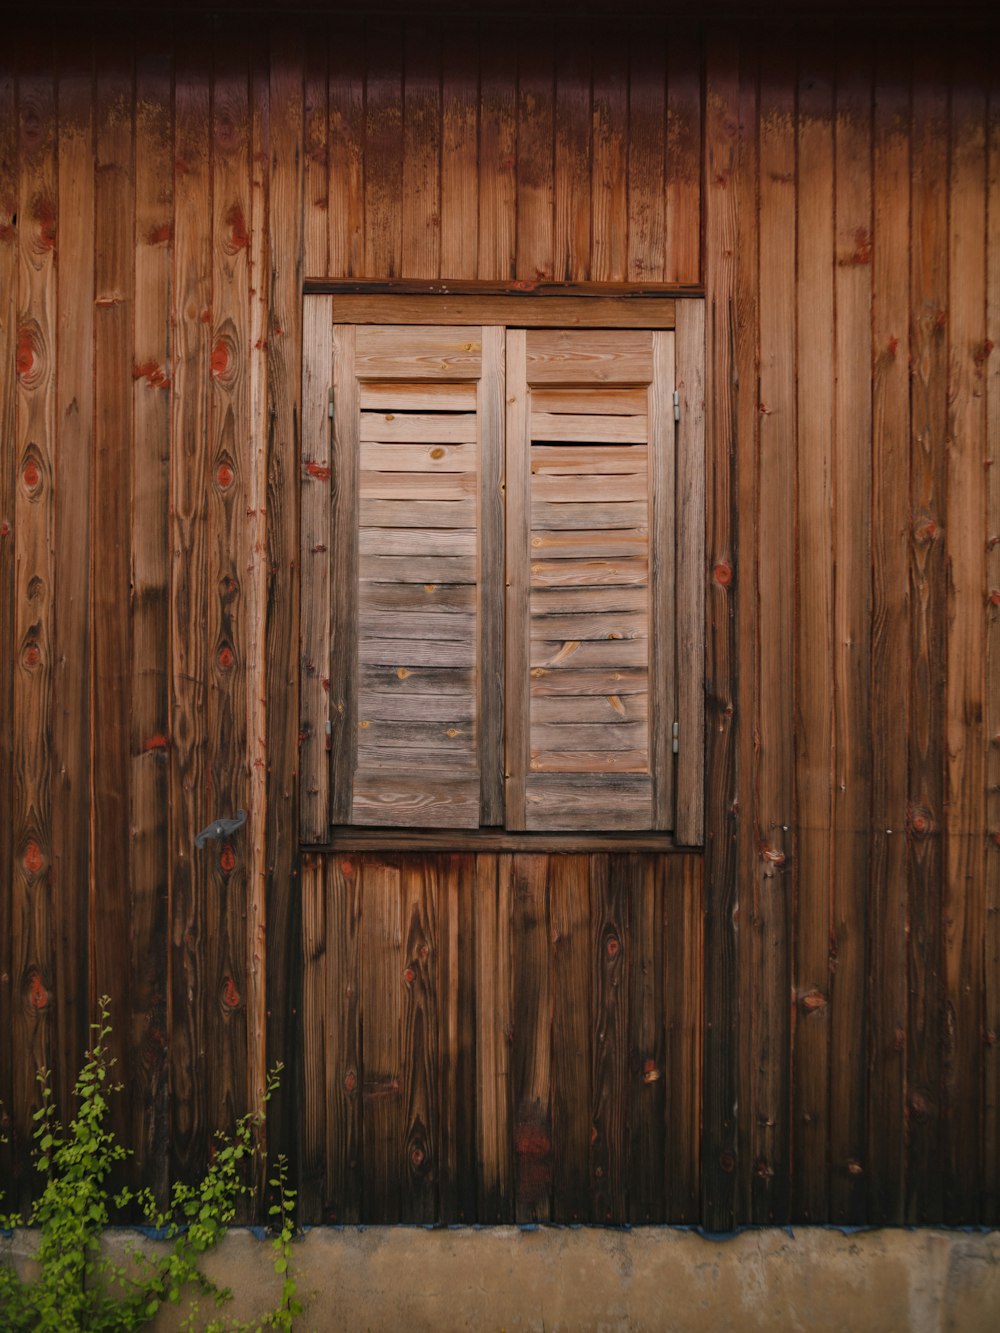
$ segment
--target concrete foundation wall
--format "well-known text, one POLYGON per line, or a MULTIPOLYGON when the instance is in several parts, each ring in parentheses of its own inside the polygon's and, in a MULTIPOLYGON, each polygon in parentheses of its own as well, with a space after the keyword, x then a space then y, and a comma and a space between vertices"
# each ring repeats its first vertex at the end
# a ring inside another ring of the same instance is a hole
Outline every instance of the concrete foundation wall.
MULTIPOLYGON (((294 1245, 292 1269, 305 1310, 296 1327, 325 1333, 346 1330, 523 1331, 718 1330, 877 1333, 996 1333, 1000 1326, 1000 1233, 886 1230, 847 1235, 822 1229, 748 1231, 726 1241, 711 1241, 687 1231, 652 1228, 625 1232, 597 1229, 517 1228, 438 1230, 373 1228, 312 1230, 294 1245)), ((280 1288, 270 1246, 244 1230, 231 1233, 204 1266, 215 1279, 233 1287, 234 1300, 225 1313, 249 1319, 273 1306, 280 1288)), ((33 1238, 22 1231, 3 1246, 21 1263, 29 1256, 33 1238)), ((134 1233, 114 1232, 107 1242, 120 1251, 137 1242, 134 1233)), ((166 1331, 178 1322, 164 1317, 157 1326, 166 1331)))

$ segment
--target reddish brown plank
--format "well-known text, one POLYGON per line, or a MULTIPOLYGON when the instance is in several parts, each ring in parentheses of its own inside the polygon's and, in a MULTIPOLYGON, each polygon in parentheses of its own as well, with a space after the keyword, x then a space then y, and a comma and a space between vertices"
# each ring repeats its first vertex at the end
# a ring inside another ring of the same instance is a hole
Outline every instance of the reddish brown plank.
POLYGON ((551 29, 543 23, 535 26, 530 43, 520 42, 518 54, 517 97, 517 194, 515 275, 522 280, 553 278, 554 212, 553 146, 554 136, 554 45, 551 29))
POLYGON ((365 89, 365 199, 364 232, 365 276, 391 279, 402 274, 402 190, 404 149, 403 136, 402 31, 399 24, 369 24, 367 32, 367 73, 365 89))
MULTIPOLYGON (((230 818, 247 806, 247 631, 245 591, 248 447, 251 432, 247 354, 250 324, 249 230, 251 125, 249 107, 249 61, 246 47, 229 36, 215 45, 211 131, 212 267, 211 343, 207 457, 207 619, 205 629, 208 664, 205 759, 208 782, 208 819, 230 818)), ((247 834, 240 832, 210 844, 199 854, 207 870, 206 941, 207 1037, 214 1054, 209 1077, 209 1104, 213 1130, 227 1127, 251 1105, 247 1064, 247 834)))
POLYGON ((701 255, 702 171, 702 92, 701 83, 702 53, 697 39, 672 35, 668 41, 666 175, 666 252, 663 278, 667 281, 696 283, 702 280, 701 255))
POLYGON ((595 34, 592 75, 591 204, 591 254, 590 275, 597 281, 621 281, 627 277, 629 142, 628 101, 628 56, 627 39, 616 31, 599 30, 595 34))
POLYGON ((739 1025, 737 977, 737 938, 734 914, 739 902, 737 875, 737 728, 734 722, 738 688, 735 610, 736 508, 737 486, 733 347, 735 330, 736 268, 739 216, 737 199, 739 66, 737 49, 731 41, 712 44, 707 54, 705 188, 707 253, 706 298, 708 317, 707 346, 707 509, 708 557, 712 571, 707 621, 706 663, 708 788, 707 793, 705 896, 704 1133, 702 1147, 702 1224, 713 1230, 727 1230, 735 1224, 739 1025))
POLYGON ((911 642, 908 843, 910 853, 909 956, 907 1221, 919 1223, 942 1217, 941 1128, 941 1063, 942 1017, 940 1008, 942 847, 939 832, 943 817, 944 676, 939 667, 945 656, 945 552, 942 538, 946 495, 943 441, 946 436, 947 382, 947 196, 940 183, 947 175, 948 100, 937 62, 920 60, 914 67, 912 94, 910 278, 911 406, 910 484, 911 534, 911 642))
POLYGON ((400 1056, 402 1131, 400 1166, 402 1221, 428 1223, 437 1220, 437 1184, 440 1172, 439 1155, 440 1088, 438 1080, 439 1060, 438 930, 441 886, 438 857, 408 857, 403 864, 401 882, 402 969, 401 974, 401 1049, 400 1056))
POLYGON ((440 271, 441 229, 442 119, 440 32, 425 20, 417 20, 407 25, 404 50, 401 273, 417 278, 438 276, 440 271))
POLYGON ((335 964, 327 953, 328 944, 337 934, 327 924, 328 893, 332 915, 338 917, 342 899, 332 868, 328 876, 324 858, 306 853, 301 864, 302 960, 301 1037, 303 1089, 302 1093, 297 1208, 301 1224, 314 1225, 323 1220, 324 1190, 327 1169, 339 1178, 344 1168, 343 1145, 337 1132, 342 1126, 328 1120, 328 1101, 338 1104, 337 1074, 343 1079, 335 1033, 345 1006, 341 979, 328 976, 335 964))
POLYGON ((810 54, 800 67, 798 88, 797 375, 798 424, 796 470, 799 527, 795 649, 799 668, 795 678, 795 768, 797 888, 793 976, 794 1013, 793 1160, 794 1215, 811 1222, 825 1221, 828 1213, 828 1139, 831 856, 832 823, 833 591, 832 545, 834 256, 833 145, 833 62, 810 54))
POLYGON ((589 1159, 592 1127, 591 1058, 592 932, 591 928, 590 863, 586 856, 554 857, 550 888, 552 956, 552 1112, 553 1161, 553 1220, 564 1223, 583 1222, 591 1219, 591 1192, 589 1186, 589 1159))
POLYGON ((551 1076, 552 1008, 549 938, 549 857, 543 854, 513 856, 512 869, 513 1038, 510 1071, 513 1099, 515 1215, 519 1222, 548 1221, 551 1216, 553 1167, 551 1076))
POLYGON ((591 46, 578 34, 568 35, 557 46, 555 75, 554 210, 554 275, 561 280, 587 280, 590 276, 591 226, 591 46))
POLYGON ((515 170, 517 137, 516 85, 517 81, 517 45, 514 35, 508 31, 491 29, 483 34, 480 76, 478 278, 505 281, 515 276, 517 193, 515 170))
POLYGON ((298 963, 296 789, 298 716, 294 702, 299 642, 297 561, 299 522, 297 462, 299 456, 300 310, 302 279, 302 169, 297 149, 303 134, 302 42, 296 35, 275 31, 270 45, 268 233, 269 237, 268 380, 269 396, 266 511, 265 712, 267 723, 266 767, 267 1061, 284 1060, 283 1093, 269 1104, 269 1141, 276 1150, 294 1153, 295 1135, 294 1107, 296 1026, 295 991, 298 963))
POLYGON ((700 1148, 702 1109, 703 930, 703 859, 689 855, 658 858, 655 882, 657 892, 663 895, 663 996, 665 1035, 663 1070, 665 1085, 666 1184, 665 1215, 668 1222, 691 1225, 700 1217, 700 1148))
POLYGON ((209 327, 212 273, 211 232, 204 220, 210 215, 209 140, 209 97, 205 55, 183 45, 177 51, 174 78, 174 258, 172 291, 171 534, 172 576, 170 594, 171 713, 170 826, 170 1038, 171 1136, 173 1168, 181 1177, 196 1174, 208 1148, 207 1084, 198 1074, 199 1053, 206 1047, 205 1011, 206 995, 204 922, 208 859, 219 850, 212 842, 204 853, 195 850, 194 837, 216 812, 206 809, 204 739, 208 653, 204 632, 207 610, 207 440, 211 343, 209 327))
MULTIPOLYGON (((788 1217, 790 1174, 788 1105, 790 1044, 789 988, 790 904, 794 890, 794 753, 792 697, 787 685, 794 679, 794 641, 783 628, 757 639, 755 733, 757 738, 755 822, 756 864, 751 911, 743 917, 748 947, 746 961, 755 1002, 748 1014, 748 1054, 753 1072, 745 1170, 750 1172, 751 1216, 755 1222, 779 1222, 788 1217)), ((795 382, 795 324, 787 317, 795 298, 795 62, 785 55, 763 58, 760 73, 759 189, 759 336, 760 342, 757 570, 759 606, 776 627, 791 626, 794 614, 794 486, 796 415, 795 382)))
POLYGON ((88 643, 90 539, 90 476, 93 445, 94 194, 93 124, 93 63, 90 43, 72 43, 58 48, 58 189, 60 204, 56 244, 59 266, 55 471, 58 482, 55 518, 55 576, 59 610, 54 625, 53 812, 53 869, 58 889, 54 899, 55 969, 60 981, 56 1082, 59 1105, 67 1107, 88 1034, 88 985, 87 966, 90 804, 90 688, 88 643))
POLYGON ((605 1225, 626 1221, 628 1072, 629 973, 632 965, 631 904, 637 888, 638 861, 633 857, 597 854, 590 857, 593 944, 592 1065, 592 1102, 590 1158, 591 1220, 605 1225))
POLYGON ((910 730, 909 700, 898 684, 909 672, 909 319, 908 298, 909 194, 909 70, 890 52, 880 52, 876 68, 874 109, 873 206, 874 221, 873 318, 872 635, 871 676, 872 724, 872 821, 870 909, 870 1068, 868 1126, 868 1219, 879 1224, 903 1222, 905 1200, 905 1107, 907 999, 906 927, 908 863, 905 826, 908 777, 906 749, 898 738, 910 730))
POLYGON ((325 1109, 326 1136, 324 1151, 326 1175, 323 1221, 355 1224, 362 1216, 362 1137, 361 966, 362 867, 358 857, 324 857, 323 892, 326 918, 325 989, 321 1016, 326 1046, 319 1063, 325 1074, 325 1109))
POLYGON ((437 970, 438 1128, 437 1161, 438 1220, 470 1223, 477 1218, 476 1075, 475 947, 478 903, 475 856, 454 854, 437 858, 437 970))
POLYGON ((987 456, 983 360, 985 342, 986 112, 981 63, 965 51, 952 64, 956 74, 951 103, 951 138, 949 172, 947 503, 945 522, 947 562, 946 742, 945 746, 946 850, 942 928, 947 1038, 944 1073, 943 1136, 946 1143, 944 1221, 978 1221, 982 1175, 980 1100, 983 1044, 982 1031, 985 844, 985 618, 983 611, 986 582, 984 529, 983 458, 987 456))
POLYGON ((330 39, 329 56, 328 214, 329 230, 328 272, 332 275, 352 276, 364 273, 364 199, 364 35, 360 25, 340 17, 330 39))
POLYGON ((133 1036, 141 1071, 141 1094, 133 1103, 132 1144, 136 1152, 136 1175, 164 1198, 169 1174, 167 1023, 170 714, 169 703, 170 549, 170 295, 173 255, 173 172, 172 59, 158 44, 143 45, 136 54, 136 136, 141 145, 135 160, 135 304, 133 338, 133 409, 131 527, 130 797, 132 914, 133 1036))
POLYGON ((363 1069, 364 1220, 368 1222, 397 1222, 401 1220, 401 1187, 410 1167, 405 1155, 406 1107, 404 1096, 402 1013, 404 1005, 405 968, 401 875, 398 863, 374 857, 363 862, 360 1003, 364 1038, 363 1069))
POLYGON ((509 854, 476 856, 476 931, 475 935, 476 1007, 475 1049, 476 1055, 476 1137, 478 1168, 477 1218, 484 1223, 509 1222, 514 1218, 513 1102, 511 1037, 513 1030, 513 959, 512 955, 513 859, 509 854))
POLYGON ((442 37, 440 228, 440 274, 442 278, 473 279, 478 272, 478 201, 479 189, 478 166, 479 52, 478 32, 472 24, 449 23, 442 37))
MULTIPOLYGON (((16 356, 18 325, 18 159, 19 127, 16 106, 16 80, 10 51, 0 58, 0 762, 5 773, 13 773, 13 686, 16 669, 13 650, 14 600, 17 411, 16 356)), ((11 1141, 14 1073, 13 1012, 17 999, 12 980, 12 913, 14 869, 12 781, 0 785, 0 1053, 0 1123, 5 1141, 0 1144, 0 1174, 12 1183, 25 1166, 24 1156, 11 1141)))
POLYGON ((329 218, 330 175, 328 141, 331 119, 329 101, 332 78, 328 66, 328 53, 322 30, 307 32, 305 49, 304 90, 303 195, 304 201, 303 265, 306 275, 331 273, 329 248, 332 223, 329 218))
MULTIPOLYGON (((635 28, 630 36, 629 79, 628 191, 628 251, 627 274, 629 281, 662 281, 665 272, 667 187, 665 154, 667 121, 666 104, 666 54, 662 32, 644 24, 635 28)), ((700 170, 700 161, 692 163, 696 175, 700 170)))
MULTIPOLYGON (((671 1146, 670 1159, 674 1164, 677 1123, 668 1126, 665 1116, 667 1092, 681 1089, 682 1084, 668 1085, 665 1064, 665 1037, 670 1018, 664 987, 664 913, 671 901, 670 889, 665 886, 663 874, 668 859, 650 856, 630 856, 631 963, 628 970, 628 1023, 629 1029, 627 1115, 629 1141, 627 1159, 629 1218, 637 1223, 659 1223, 665 1220, 665 1168, 668 1142, 671 1146)), ((693 1072, 687 1090, 700 1105, 698 1074, 693 1072)), ((697 1180, 697 1145, 691 1145, 690 1177, 697 1180)), ((692 1052, 700 1044, 697 1016, 691 1028, 692 1052)), ((675 976, 680 980, 683 974, 680 968, 675 976)), ((699 1207, 695 1197, 693 1216, 699 1207)), ((684 1012, 691 1014, 690 1004, 684 1012)))
POLYGON ((12 1109, 17 1144, 26 1145, 31 1136, 33 1111, 38 1095, 36 1071, 51 1067, 55 1046, 54 1013, 58 996, 52 936, 51 746, 53 661, 53 576, 55 427, 57 194, 55 97, 45 51, 24 51, 17 81, 17 121, 20 158, 18 212, 19 253, 16 358, 15 498, 13 519, 15 546, 12 655, 15 661, 13 696, 13 821, 12 951, 14 1079, 12 1109))

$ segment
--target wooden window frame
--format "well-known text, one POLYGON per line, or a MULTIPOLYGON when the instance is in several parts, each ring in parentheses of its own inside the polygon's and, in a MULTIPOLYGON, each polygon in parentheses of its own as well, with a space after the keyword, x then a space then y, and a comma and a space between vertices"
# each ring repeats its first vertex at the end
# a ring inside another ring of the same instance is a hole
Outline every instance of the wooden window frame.
POLYGON ((362 850, 536 850, 565 851, 607 849, 658 850, 702 845, 704 820, 705 465, 704 400, 705 317, 702 293, 686 289, 599 284, 506 284, 415 282, 364 283, 309 279, 305 285, 303 325, 303 422, 301 530, 301 722, 300 841, 303 847, 362 850), (329 486, 312 484, 330 480, 332 461, 332 434, 329 414, 334 327, 341 325, 502 325, 508 328, 673 330, 679 412, 675 503, 675 648, 677 667, 676 713, 683 721, 675 775, 673 832, 517 832, 494 826, 465 830, 363 827, 331 824, 327 728, 332 591, 328 545, 331 507, 329 486))

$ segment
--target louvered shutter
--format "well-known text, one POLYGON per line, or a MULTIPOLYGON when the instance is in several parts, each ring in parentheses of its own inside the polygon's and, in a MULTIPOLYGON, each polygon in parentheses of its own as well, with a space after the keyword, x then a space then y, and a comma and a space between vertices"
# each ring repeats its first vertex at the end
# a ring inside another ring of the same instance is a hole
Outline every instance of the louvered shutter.
POLYGON ((334 824, 468 828, 502 821, 501 727, 499 678, 502 608, 503 329, 490 327, 334 327, 334 392, 331 673, 331 810, 334 824))
POLYGON ((674 333, 668 332, 509 330, 507 340, 507 825, 527 830, 670 829, 673 804, 672 726, 674 715, 674 333))

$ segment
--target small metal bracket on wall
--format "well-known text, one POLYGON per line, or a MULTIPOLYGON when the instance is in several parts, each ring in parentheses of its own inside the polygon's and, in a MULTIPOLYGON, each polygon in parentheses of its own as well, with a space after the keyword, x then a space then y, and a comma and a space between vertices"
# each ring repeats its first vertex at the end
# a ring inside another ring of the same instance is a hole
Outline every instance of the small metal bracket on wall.
POLYGON ((201 830, 195 837, 195 847, 201 850, 209 839, 219 839, 235 831, 244 825, 247 819, 247 811, 240 809, 233 818, 220 818, 214 821, 201 830))

